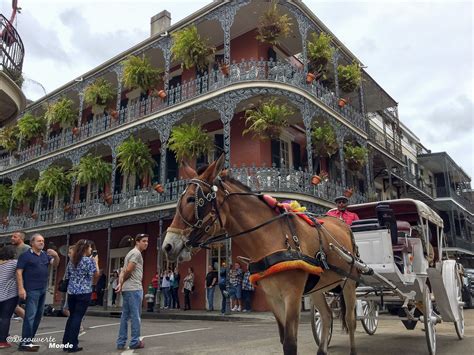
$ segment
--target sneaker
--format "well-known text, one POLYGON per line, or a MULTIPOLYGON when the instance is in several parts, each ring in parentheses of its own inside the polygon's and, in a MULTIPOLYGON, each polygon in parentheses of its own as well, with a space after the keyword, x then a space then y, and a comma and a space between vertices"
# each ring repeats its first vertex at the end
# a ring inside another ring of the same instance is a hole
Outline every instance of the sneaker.
POLYGON ((22 318, 17 316, 15 317, 10 318, 15 321, 22 321, 22 318))
POLYGON ((117 345, 116 349, 119 350, 125 350, 126 349, 125 345, 117 345))
POLYGON ((8 348, 12 347, 10 346, 12 345, 7 342, 0 342, 0 349, 8 348))
POLYGON ((237 306, 235 306, 230 310, 234 312, 237 311, 238 307, 237 309, 237 306))
POLYGON ((141 349, 145 347, 145 345, 143 341, 139 341, 136 345, 128 347, 131 349, 141 349))
POLYGON ((245 309, 243 309, 242 312, 247 312, 247 310, 245 309))
POLYGON ((238 312, 241 312, 241 308, 240 305, 237 309, 238 312))
POLYGON ((40 347, 39 345, 27 344, 29 345, 20 345, 19 347, 19 351, 30 352, 38 352, 38 351, 40 347))

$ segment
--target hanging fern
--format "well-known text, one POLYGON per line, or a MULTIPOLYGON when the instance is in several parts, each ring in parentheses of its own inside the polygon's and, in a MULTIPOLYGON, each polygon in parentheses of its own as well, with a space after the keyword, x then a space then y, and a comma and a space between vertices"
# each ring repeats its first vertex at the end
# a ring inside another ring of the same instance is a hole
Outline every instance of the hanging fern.
POLYGON ((0 146, 2 147, 9 152, 16 151, 17 147, 18 128, 15 124, 14 126, 10 126, 1 128, 0 131, 0 146))
POLYGON ((36 195, 34 189, 35 189, 36 181, 28 178, 21 180, 14 184, 12 190, 12 196, 13 200, 20 204, 20 203, 24 203, 28 204, 36 199, 36 195))
POLYGON ((69 194, 71 189, 71 179, 70 175, 65 173, 64 168, 57 166, 51 166, 42 173, 34 189, 34 191, 43 195, 46 195, 51 198, 56 196, 60 197, 65 196, 69 194))
POLYGON ((310 41, 308 41, 307 49, 308 53, 307 55, 310 62, 310 66, 312 70, 317 71, 324 70, 328 62, 330 61, 334 54, 334 49, 331 44, 332 37, 322 31, 319 35, 312 33, 312 37, 310 41))
POLYGON ((277 2, 273 1, 270 5, 268 9, 260 18, 259 22, 257 40, 274 45, 279 44, 280 38, 285 38, 289 36, 291 32, 291 28, 292 24, 291 19, 287 14, 281 15, 278 10, 277 6, 277 2))
POLYGON ((319 156, 325 156, 329 157, 333 155, 338 151, 339 147, 337 141, 336 134, 332 126, 328 122, 323 122, 315 121, 312 128, 312 135, 313 149, 315 153, 319 156))
POLYGON ((184 123, 172 129, 169 141, 169 149, 175 153, 177 161, 181 161, 184 157, 191 158, 196 158, 211 151, 213 147, 213 143, 211 138, 201 126, 197 123, 184 123))
POLYGON ((124 67, 123 72, 123 80, 124 86, 128 89, 135 89, 139 88, 143 91, 146 91, 154 87, 161 78, 161 71, 152 67, 150 62, 145 56, 142 58, 135 56, 131 56, 123 62, 124 67))
POLYGON ((346 66, 340 65, 337 67, 338 73, 338 77, 339 85, 342 91, 346 93, 350 93, 354 91, 361 85, 362 81, 362 74, 358 63, 354 62, 354 63, 346 66))
POLYGON ((73 167, 70 173, 72 177, 75 177, 77 184, 84 186, 90 183, 96 183, 100 186, 103 186, 111 181, 112 169, 112 164, 105 161, 99 156, 92 156, 90 153, 89 155, 82 157, 79 164, 73 167))
POLYGON ((18 121, 18 126, 19 136, 23 139, 27 141, 33 138, 43 135, 46 129, 46 123, 44 117, 37 117, 30 113, 26 113, 25 115, 21 117, 18 121))
POLYGON ((70 99, 64 97, 55 103, 48 106, 45 114, 45 118, 50 126, 58 122, 62 128, 68 128, 73 127, 75 123, 77 118, 77 113, 74 108, 74 102, 70 99))
POLYGON ((173 42, 173 46, 170 48, 173 55, 173 59, 179 61, 186 70, 194 66, 196 66, 200 71, 206 69, 208 65, 208 56, 214 53, 215 49, 208 44, 206 40, 203 40, 199 34, 196 26, 193 25, 176 32, 172 34, 173 42))
POLYGON ((98 78, 94 83, 87 87, 84 96, 84 102, 88 105, 106 105, 107 102, 112 99, 116 97, 116 90, 113 88, 111 83, 103 78, 98 78))
POLYGON ((273 138, 277 138, 280 136, 282 129, 289 126, 288 118, 295 112, 285 104, 280 105, 276 103, 276 98, 272 98, 260 104, 258 108, 247 110, 245 113, 247 127, 243 132, 243 134, 252 133, 256 136, 262 139, 273 138))
POLYGON ((349 170, 354 171, 359 171, 367 162, 367 155, 368 151, 367 148, 355 145, 350 142, 344 143, 344 158, 347 163, 349 170))
POLYGON ((141 178, 145 177, 148 173, 148 176, 153 176, 153 168, 156 164, 152 157, 149 147, 139 138, 135 138, 131 135, 130 138, 124 141, 117 149, 118 166, 124 174, 131 176, 136 174, 141 178))
POLYGON ((4 213, 9 211, 9 209, 12 197, 12 189, 11 185, 1 184, 0 185, 0 213, 4 213))

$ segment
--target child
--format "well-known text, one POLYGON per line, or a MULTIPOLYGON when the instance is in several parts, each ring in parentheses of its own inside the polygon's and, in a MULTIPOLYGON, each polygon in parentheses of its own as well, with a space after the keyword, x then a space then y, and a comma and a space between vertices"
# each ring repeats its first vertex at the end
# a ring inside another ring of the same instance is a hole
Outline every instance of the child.
POLYGON ((147 303, 147 312, 153 312, 154 304, 154 300, 155 298, 154 293, 154 289, 152 284, 150 283, 148 287, 148 290, 146 296, 145 294, 145 298, 147 303))

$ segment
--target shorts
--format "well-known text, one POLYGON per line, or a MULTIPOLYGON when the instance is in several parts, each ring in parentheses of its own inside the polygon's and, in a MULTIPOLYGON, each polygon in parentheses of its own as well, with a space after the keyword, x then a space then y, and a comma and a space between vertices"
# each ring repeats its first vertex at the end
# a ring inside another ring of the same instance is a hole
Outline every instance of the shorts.
POLYGON ((239 299, 239 301, 242 297, 242 285, 235 285, 237 286, 232 285, 230 288, 230 292, 229 292, 232 299, 239 299))

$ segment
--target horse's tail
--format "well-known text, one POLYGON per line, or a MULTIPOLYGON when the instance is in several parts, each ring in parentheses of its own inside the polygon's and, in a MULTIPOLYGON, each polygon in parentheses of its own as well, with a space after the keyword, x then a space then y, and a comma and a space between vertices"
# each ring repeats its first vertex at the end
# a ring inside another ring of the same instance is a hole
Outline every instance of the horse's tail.
POLYGON ((340 317, 341 321, 342 329, 344 332, 348 333, 348 328, 346 320, 346 305, 343 293, 341 290, 340 297, 340 317))

